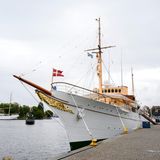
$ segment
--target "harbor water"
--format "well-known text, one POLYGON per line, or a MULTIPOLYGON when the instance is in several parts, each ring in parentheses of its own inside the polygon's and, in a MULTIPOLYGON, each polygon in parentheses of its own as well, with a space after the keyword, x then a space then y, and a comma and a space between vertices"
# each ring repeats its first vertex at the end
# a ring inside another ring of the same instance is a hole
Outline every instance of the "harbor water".
POLYGON ((58 118, 54 118, 56 119, 48 120, 36 120, 34 125, 26 125, 24 120, 0 120, 0 160, 5 156, 10 156, 15 160, 48 160, 53 159, 57 156, 67 152, 71 149, 68 142, 66 133, 64 129, 63 125, 60 124, 58 118))

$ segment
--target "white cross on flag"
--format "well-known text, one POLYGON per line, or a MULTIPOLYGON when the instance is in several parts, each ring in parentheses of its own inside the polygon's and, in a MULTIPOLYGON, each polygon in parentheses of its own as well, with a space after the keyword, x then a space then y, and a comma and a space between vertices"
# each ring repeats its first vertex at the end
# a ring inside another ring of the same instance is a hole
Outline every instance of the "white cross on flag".
POLYGON ((63 71, 55 69, 53 69, 53 76, 63 76, 61 77, 65 76, 62 74, 63 71))

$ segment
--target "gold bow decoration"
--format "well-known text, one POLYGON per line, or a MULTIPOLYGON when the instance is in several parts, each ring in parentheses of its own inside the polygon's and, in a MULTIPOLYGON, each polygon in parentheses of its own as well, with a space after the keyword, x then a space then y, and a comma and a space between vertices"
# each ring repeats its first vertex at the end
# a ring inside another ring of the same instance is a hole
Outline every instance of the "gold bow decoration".
POLYGON ((74 112, 66 105, 61 102, 58 101, 49 96, 48 96, 45 94, 37 90, 36 91, 36 92, 39 98, 46 103, 51 106, 60 110, 62 110, 66 112, 69 112, 74 114, 74 112))

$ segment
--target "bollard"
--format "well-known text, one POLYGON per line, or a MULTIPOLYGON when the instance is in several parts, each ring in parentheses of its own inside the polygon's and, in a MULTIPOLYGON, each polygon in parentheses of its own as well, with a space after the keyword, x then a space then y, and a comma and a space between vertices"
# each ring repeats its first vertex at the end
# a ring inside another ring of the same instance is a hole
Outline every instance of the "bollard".
POLYGON ((123 134, 128 134, 128 129, 129 128, 125 127, 123 129, 123 134))
POLYGON ((92 139, 90 146, 91 146, 95 147, 97 144, 97 139, 92 139))

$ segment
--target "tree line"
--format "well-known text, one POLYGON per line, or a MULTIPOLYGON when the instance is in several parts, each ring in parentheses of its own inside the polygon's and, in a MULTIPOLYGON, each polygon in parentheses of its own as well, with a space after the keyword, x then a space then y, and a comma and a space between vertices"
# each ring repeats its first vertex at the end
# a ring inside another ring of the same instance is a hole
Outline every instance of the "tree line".
POLYGON ((48 110, 44 111, 44 108, 42 103, 41 102, 37 105, 39 106, 34 106, 30 107, 26 105, 21 105, 17 103, 0 103, 0 113, 3 114, 7 115, 10 114, 8 115, 19 114, 18 119, 25 119, 28 113, 32 113, 35 119, 48 119, 52 117, 54 115, 52 111, 48 110))

